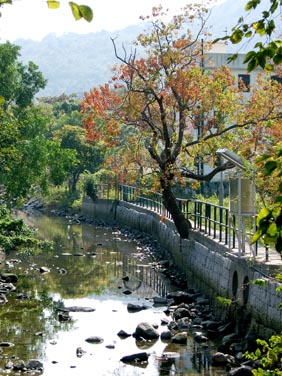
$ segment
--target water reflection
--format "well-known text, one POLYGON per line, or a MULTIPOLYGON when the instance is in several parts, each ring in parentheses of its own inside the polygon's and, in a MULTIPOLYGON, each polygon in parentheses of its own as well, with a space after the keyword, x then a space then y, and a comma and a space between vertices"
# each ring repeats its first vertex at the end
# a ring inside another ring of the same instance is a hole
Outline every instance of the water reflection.
POLYGON ((150 342, 137 341, 131 336, 125 339, 120 338, 117 334, 121 329, 132 335, 139 322, 146 321, 156 324, 160 333, 167 329, 161 326, 161 322, 165 315, 164 311, 166 307, 154 307, 151 298, 157 295, 164 296, 171 287, 152 267, 152 258, 140 245, 129 240, 117 231, 112 231, 74 223, 59 218, 37 217, 28 216, 24 219, 29 225, 36 226, 40 235, 47 239, 54 239, 54 248, 52 252, 34 255, 10 254, 9 259, 14 260, 5 265, 5 269, 18 275, 17 292, 8 294, 8 303, 1 307, 0 318, 1 342, 11 342, 16 346, 3 348, 3 352, 0 356, 0 374, 14 374, 11 370, 5 368, 8 360, 18 358, 26 361, 32 358, 41 360, 44 364, 44 375, 51 376, 68 375, 79 376, 92 373, 98 376, 111 375, 123 376, 144 375, 184 375, 203 374, 218 375, 199 354, 191 338, 184 347, 159 340, 150 342), (148 362, 138 368, 119 361, 123 356, 145 351, 150 354, 148 362), (64 322, 58 318, 58 307, 75 307, 92 308, 90 312, 69 312, 70 319, 64 322), (127 303, 142 304, 151 308, 130 314, 127 309, 127 303), (85 341, 89 336, 100 336, 104 341, 99 344, 92 344, 85 341), (50 273, 40 273, 43 266, 49 269, 50 273), (77 352, 78 347, 83 351, 83 355, 78 357, 77 352))

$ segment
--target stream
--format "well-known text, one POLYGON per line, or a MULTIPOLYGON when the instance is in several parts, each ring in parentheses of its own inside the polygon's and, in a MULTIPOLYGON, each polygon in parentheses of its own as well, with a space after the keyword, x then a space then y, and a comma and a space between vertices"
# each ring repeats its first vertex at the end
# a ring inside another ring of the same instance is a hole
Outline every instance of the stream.
MULTIPOLYGON (((53 250, 48 252, 39 251, 31 254, 10 253, 1 265, 2 271, 17 275, 16 291, 10 292, 7 296, 7 302, 0 307, 0 351, 0 375, 41 374, 48 376, 79 376, 91 374, 97 376, 113 375, 117 376, 158 375, 207 375, 216 376, 228 374, 224 369, 215 368, 210 365, 209 356, 205 348, 200 350, 191 336, 186 345, 179 345, 159 339, 155 341, 138 341, 131 335, 125 338, 118 335, 121 330, 132 335, 140 322, 148 322, 155 325, 160 333, 168 329, 162 322, 172 320, 166 312, 167 307, 154 304, 154 297, 165 297, 168 292, 175 289, 156 268, 156 261, 150 249, 136 241, 132 241, 118 230, 77 223, 68 219, 20 213, 19 216, 23 218, 28 225, 38 229, 39 236, 54 242, 53 250), (42 362, 43 368, 35 371, 15 370, 10 365, 20 360, 27 362, 31 359, 36 359, 42 362), (127 364, 121 361, 121 357, 146 351, 149 355, 149 361, 143 364, 127 364), (137 312, 129 312, 128 303, 141 305, 147 308, 137 312), (85 341, 94 335, 101 339, 97 344, 85 341), (71 308, 68 317, 62 315, 64 308, 71 308), (174 354, 171 359, 164 360, 163 354, 174 354)), ((210 350, 214 344, 209 344, 210 350)))

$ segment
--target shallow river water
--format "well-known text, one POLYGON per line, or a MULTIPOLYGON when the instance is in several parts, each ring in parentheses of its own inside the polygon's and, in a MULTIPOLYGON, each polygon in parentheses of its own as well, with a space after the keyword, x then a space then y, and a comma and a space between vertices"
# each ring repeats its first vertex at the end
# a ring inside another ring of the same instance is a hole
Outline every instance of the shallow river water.
POLYGON ((146 375, 150 376, 163 375, 226 375, 226 371, 211 367, 208 354, 200 349, 191 338, 186 345, 177 345, 165 342, 160 339, 154 342, 139 342, 132 336, 122 339, 116 334, 122 330, 132 335, 140 321, 158 325, 159 333, 168 329, 160 321, 165 318, 171 320, 165 313, 166 306, 154 306, 152 297, 163 296, 173 288, 154 268, 154 262, 149 251, 136 242, 129 240, 116 229, 97 228, 91 225, 73 223, 65 219, 42 216, 27 216, 21 214, 29 225, 37 228, 41 237, 55 241, 53 251, 30 255, 16 254, 7 255, 6 262, 2 264, 2 270, 16 274, 19 278, 16 291, 7 295, 8 302, 0 307, 0 341, 3 345, 0 355, 0 375, 16 375, 21 374, 6 367, 10 360, 21 359, 26 362, 30 359, 39 359, 44 365, 43 374, 47 376, 60 376, 64 375, 77 376, 91 375, 100 376, 110 375, 121 376, 146 375), (148 362, 142 365, 126 364, 120 361, 121 357, 145 351, 150 354, 148 362), (62 307, 85 307, 90 312, 70 312, 70 320, 62 321, 58 315, 62 307), (135 303, 149 307, 139 312, 130 313, 127 309, 128 303, 135 303), (87 343, 86 339, 92 336, 100 336, 103 341, 98 344, 87 343), (164 361, 164 354, 176 354, 172 361, 164 361), (78 348, 82 348, 83 356, 77 353, 78 348), (42 274, 42 266, 50 271, 42 274), (13 343, 9 348, 6 343, 13 343))

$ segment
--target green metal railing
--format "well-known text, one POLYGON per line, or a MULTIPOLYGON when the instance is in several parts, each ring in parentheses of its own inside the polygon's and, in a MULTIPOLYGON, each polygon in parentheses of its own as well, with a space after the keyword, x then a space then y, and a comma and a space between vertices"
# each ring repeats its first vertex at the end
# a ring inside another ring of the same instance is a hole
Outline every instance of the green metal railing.
MULTIPOLYGON (((239 256, 246 255, 245 245, 249 243, 250 253, 255 258, 258 254, 258 242, 253 246, 250 245, 249 240, 252 236, 251 232, 245 233, 241 239, 239 244, 240 230, 240 225, 238 217, 230 213, 229 208, 198 200, 177 198, 178 204, 185 216, 190 222, 194 230, 199 232, 222 244, 226 245, 231 249, 238 250, 239 256)), ((164 206, 161 193, 150 191, 140 187, 119 184, 115 185, 105 184, 96 186, 96 193, 99 198, 108 199, 113 199, 129 203, 152 211, 167 219, 172 220, 171 215, 164 206)), ((264 259, 268 259, 267 253, 264 259)))
MULTIPOLYGON (((178 204, 185 216, 192 223, 192 228, 206 235, 219 242, 229 246, 231 248, 236 248, 236 234, 237 228, 235 216, 230 217, 228 208, 198 200, 188 199, 183 199, 177 198, 178 204)), ((172 219, 170 214, 163 205, 162 195, 159 193, 147 190, 139 187, 120 184, 116 186, 107 184, 96 186, 97 194, 99 198, 110 199, 115 199, 129 203, 152 211, 167 219, 172 219)))

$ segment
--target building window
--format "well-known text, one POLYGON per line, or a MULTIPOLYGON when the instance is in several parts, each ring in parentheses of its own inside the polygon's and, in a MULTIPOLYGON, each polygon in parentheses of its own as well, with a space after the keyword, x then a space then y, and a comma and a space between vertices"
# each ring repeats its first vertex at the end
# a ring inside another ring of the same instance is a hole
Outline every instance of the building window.
POLYGON ((239 74, 238 77, 238 86, 240 90, 246 92, 250 92, 250 75, 248 74, 239 74))
POLYGON ((271 75, 271 80, 275 81, 279 83, 282 83, 282 76, 273 75, 272 77, 271 75))

